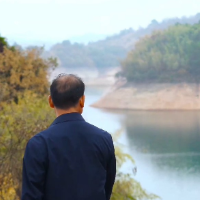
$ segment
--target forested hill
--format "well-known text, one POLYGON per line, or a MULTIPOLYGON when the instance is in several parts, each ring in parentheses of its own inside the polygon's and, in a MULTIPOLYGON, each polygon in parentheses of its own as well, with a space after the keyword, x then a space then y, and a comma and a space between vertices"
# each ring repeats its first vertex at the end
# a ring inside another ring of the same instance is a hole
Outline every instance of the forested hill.
POLYGON ((137 30, 133 30, 132 28, 121 31, 120 33, 109 37, 107 37, 107 39, 94 43, 94 45, 107 45, 120 46, 129 50, 133 48, 136 41, 137 42, 143 36, 151 34, 153 31, 158 30, 162 30, 166 29, 170 26, 174 25, 178 23, 183 24, 194 24, 199 22, 200 20, 200 13, 199 13, 194 16, 188 17, 176 18, 166 19, 160 22, 156 21, 155 19, 151 21, 151 22, 146 28, 142 28, 142 27, 137 30))
POLYGON ((166 19, 161 22, 154 20, 145 28, 140 28, 137 30, 133 30, 132 28, 121 31, 120 33, 106 38, 105 40, 101 40, 97 42, 92 42, 87 45, 75 43, 71 43, 70 41, 64 41, 61 43, 55 44, 46 54, 49 56, 56 56, 58 59, 60 67, 73 68, 79 68, 88 67, 97 68, 102 71, 106 69, 106 68, 115 67, 120 65, 120 61, 125 58, 125 57, 130 50, 134 49, 135 43, 141 38, 152 33, 153 31, 166 29, 170 26, 178 23, 183 24, 192 24, 196 23, 200 21, 200 13, 194 16, 190 17, 174 18, 170 19, 166 19))
POLYGON ((168 28, 167 30, 157 31, 150 35, 145 37, 139 41, 136 45, 134 50, 129 53, 127 57, 122 63, 122 75, 126 77, 128 81, 135 82, 190 82, 200 82, 200 22, 192 25, 188 24, 177 24, 168 28))

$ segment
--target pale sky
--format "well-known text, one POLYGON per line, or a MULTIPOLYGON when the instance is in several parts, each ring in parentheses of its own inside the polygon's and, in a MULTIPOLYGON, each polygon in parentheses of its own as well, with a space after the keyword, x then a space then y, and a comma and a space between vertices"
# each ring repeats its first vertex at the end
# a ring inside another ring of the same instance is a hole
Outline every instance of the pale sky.
POLYGON ((140 26, 145 26, 153 19, 160 21, 166 18, 186 16, 194 15, 200 11, 200 0, 0 0, 0 34, 8 38, 23 38, 27 40, 31 39, 36 40, 52 40, 59 41, 67 39, 70 37, 82 35, 90 33, 106 35, 116 33, 123 29, 131 27, 136 29, 140 26))

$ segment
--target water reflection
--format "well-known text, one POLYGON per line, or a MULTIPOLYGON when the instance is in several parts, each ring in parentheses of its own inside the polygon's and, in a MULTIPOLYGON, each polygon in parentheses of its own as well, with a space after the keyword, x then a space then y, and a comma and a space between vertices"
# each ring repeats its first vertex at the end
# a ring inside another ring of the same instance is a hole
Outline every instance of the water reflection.
POLYGON ((134 147, 138 151, 145 153, 151 157, 153 161, 157 163, 160 167, 164 167, 168 166, 172 168, 185 171, 188 170, 192 173, 197 171, 200 172, 200 131, 199 133, 200 125, 200 113, 196 112, 128 112, 126 118, 124 122, 126 125, 126 129, 129 140, 129 145, 134 147))
MULTIPOLYGON (((86 105, 84 114, 84 118, 91 123, 112 133, 123 127, 124 129, 120 143, 125 144, 121 146, 130 152, 136 162, 138 171, 135 178, 141 183, 141 185, 149 191, 159 195, 164 200, 189 200, 199 200, 200 192, 200 112, 155 112, 116 110, 105 110, 92 108, 88 106, 97 100, 105 93, 105 88, 98 87, 93 88, 89 87, 86 92, 86 105)), ((127 170, 130 168, 127 165, 127 170)))

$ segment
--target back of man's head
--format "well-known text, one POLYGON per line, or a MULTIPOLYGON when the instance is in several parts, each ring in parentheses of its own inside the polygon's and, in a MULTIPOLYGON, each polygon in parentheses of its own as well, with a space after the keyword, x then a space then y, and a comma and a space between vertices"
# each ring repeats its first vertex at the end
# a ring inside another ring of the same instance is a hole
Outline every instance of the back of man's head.
POLYGON ((56 108, 65 110, 69 109, 73 107, 76 107, 80 99, 84 94, 85 89, 85 85, 81 79, 81 78, 78 77, 72 74, 61 74, 55 79, 54 79, 50 87, 50 92, 53 103, 56 108))

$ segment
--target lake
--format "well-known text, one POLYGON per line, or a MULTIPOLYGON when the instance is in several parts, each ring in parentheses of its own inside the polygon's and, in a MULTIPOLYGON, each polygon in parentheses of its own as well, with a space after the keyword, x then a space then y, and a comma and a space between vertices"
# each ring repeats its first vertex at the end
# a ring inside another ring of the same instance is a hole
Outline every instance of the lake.
MULTIPOLYGON (((143 188, 150 192, 157 194, 164 200, 200 200, 200 112, 171 111, 141 111, 119 110, 108 110, 93 108, 89 106, 103 96, 107 88, 97 87, 88 87, 86 90, 86 104, 83 116, 84 116, 85 120, 111 133, 114 133, 119 130, 122 130, 122 134, 119 142, 122 148, 127 152, 132 155, 136 163, 137 169, 137 173, 134 178, 140 182, 143 188)), ((126 165, 123 170, 130 172, 134 166, 126 165)))

